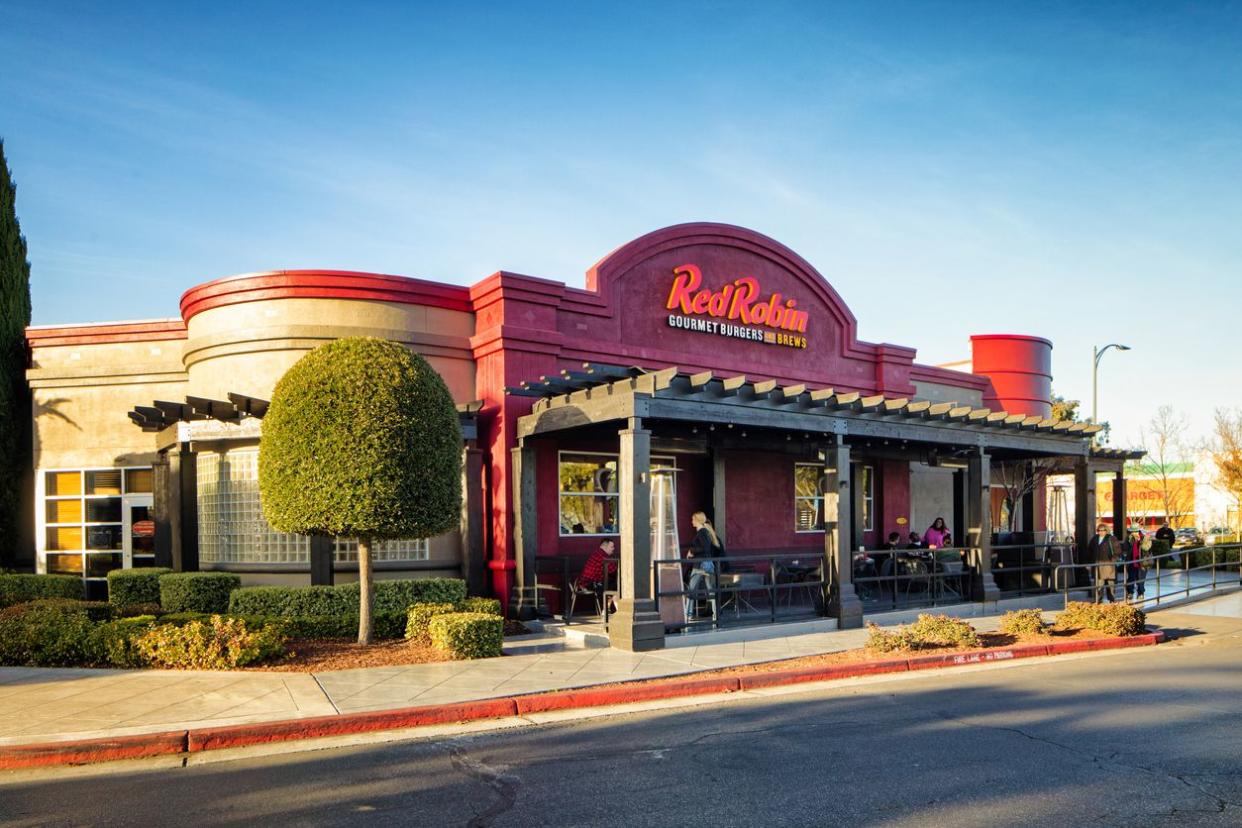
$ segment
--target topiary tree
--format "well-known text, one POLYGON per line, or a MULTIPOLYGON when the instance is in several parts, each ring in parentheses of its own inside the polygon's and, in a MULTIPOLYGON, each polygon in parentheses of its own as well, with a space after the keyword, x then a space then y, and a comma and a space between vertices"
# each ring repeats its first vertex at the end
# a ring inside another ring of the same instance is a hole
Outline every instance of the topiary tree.
POLYGON ((275 529, 286 532, 358 538, 360 592, 359 643, 370 644, 372 632, 371 544, 376 540, 433 537, 457 526, 460 507, 461 442, 457 411, 444 381, 426 361, 399 344, 373 338, 346 338, 320 346, 300 359, 277 383, 262 429, 259 464, 260 495, 264 515, 275 529))

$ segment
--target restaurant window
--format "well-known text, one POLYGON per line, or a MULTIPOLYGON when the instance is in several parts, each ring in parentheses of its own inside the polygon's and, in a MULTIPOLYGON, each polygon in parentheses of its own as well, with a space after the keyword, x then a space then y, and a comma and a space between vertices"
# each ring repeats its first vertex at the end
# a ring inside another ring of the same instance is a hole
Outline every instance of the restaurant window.
MULTIPOLYGON (((100 581, 112 570, 123 567, 125 496, 151 494, 151 468, 80 469, 44 471, 41 512, 43 560, 46 572, 56 574, 73 574, 100 581)), ((151 565, 142 550, 135 549, 134 565, 151 565)))
POLYGON ((820 482, 824 471, 822 464, 796 463, 794 470, 795 500, 795 532, 814 532, 823 530, 823 494, 820 482))
MULTIPOLYGON (((795 532, 815 532, 824 530, 822 478, 825 470, 821 464, 797 463, 794 470, 795 498, 795 532)), ((862 515, 862 531, 872 531, 874 510, 874 471, 872 466, 862 466, 857 486, 861 497, 862 515)))
MULTIPOLYGON (((584 535, 614 535, 620 532, 618 454, 578 452, 560 452, 558 465, 559 483, 559 534, 563 536, 584 535)), ((675 458, 652 456, 651 468, 676 468, 675 458)))
POLYGON ((862 504, 862 531, 869 532, 874 530, 874 470, 872 466, 862 466, 860 475, 859 486, 861 494, 862 504))

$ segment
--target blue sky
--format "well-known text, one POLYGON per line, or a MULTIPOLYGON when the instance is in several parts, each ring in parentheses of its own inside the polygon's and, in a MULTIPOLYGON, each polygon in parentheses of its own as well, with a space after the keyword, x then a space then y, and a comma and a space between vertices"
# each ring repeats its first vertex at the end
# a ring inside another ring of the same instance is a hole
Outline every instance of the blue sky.
POLYGON ((1054 340, 1055 388, 1089 403, 1091 345, 1121 340, 1135 350, 1107 355, 1101 375, 1101 416, 1115 423, 1114 443, 1138 443, 1140 427, 1161 403, 1174 404, 1204 434, 1214 406, 1242 406, 1236 327, 1242 301, 1242 6, 1237 3, 911 4, 860 3, 268 4, 4 3, 0 33, 0 133, 19 186, 18 213, 31 247, 35 324, 174 316, 185 288, 222 275, 273 268, 328 267, 395 273, 468 284, 500 268, 581 284, 583 271, 616 245, 663 225, 692 220, 726 221, 766 232, 804 255, 833 283, 860 320, 861 338, 916 346, 927 363, 964 357, 970 333, 1031 332, 1054 340))

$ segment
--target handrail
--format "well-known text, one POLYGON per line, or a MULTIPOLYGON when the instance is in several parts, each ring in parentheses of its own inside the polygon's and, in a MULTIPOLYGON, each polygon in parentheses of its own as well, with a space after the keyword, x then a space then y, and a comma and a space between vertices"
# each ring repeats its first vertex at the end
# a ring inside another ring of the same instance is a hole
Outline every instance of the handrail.
POLYGON ((1124 587, 1127 600, 1142 588, 1143 594, 1136 603, 1154 603, 1158 605, 1175 594, 1187 599, 1196 590, 1217 591, 1219 571, 1235 571, 1239 578, 1233 585, 1242 586, 1242 543, 1187 547, 1161 554, 1143 556, 1135 562, 1125 557, 1114 560, 1059 565, 1053 573, 1057 591, 1063 592, 1064 603, 1069 603, 1069 591, 1089 589, 1097 603, 1103 595, 1113 601, 1117 585, 1124 587), (1211 584, 1193 584, 1192 573, 1211 571, 1211 584), (1181 582, 1179 587, 1167 596, 1162 588, 1163 581, 1174 578, 1181 582), (1191 566, 1191 561, 1198 553, 1211 553, 1211 562, 1191 566), (1070 583, 1070 576, 1080 572, 1090 577, 1088 585, 1070 583), (1100 578, 1098 574, 1102 567, 1113 567, 1114 578, 1109 579, 1100 578), (1154 582, 1156 589, 1151 597, 1146 597, 1146 586, 1154 582), (1180 558, 1180 566, 1165 565, 1175 558, 1180 558), (1229 552, 1238 552, 1231 561, 1229 552), (1154 579, 1149 574, 1154 569, 1154 579))

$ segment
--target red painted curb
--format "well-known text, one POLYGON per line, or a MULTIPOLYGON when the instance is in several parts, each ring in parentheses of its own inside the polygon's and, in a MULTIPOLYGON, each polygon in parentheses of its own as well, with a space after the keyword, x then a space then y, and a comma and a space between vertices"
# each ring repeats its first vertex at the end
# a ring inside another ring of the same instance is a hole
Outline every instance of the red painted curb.
POLYGON ((187 748, 189 753, 300 739, 368 732, 514 716, 517 712, 514 698, 499 698, 451 704, 357 713, 264 723, 189 730, 187 748))
POLYGON ((909 670, 905 659, 879 662, 865 662, 821 667, 799 668, 790 670, 748 674, 740 677, 741 689, 746 690, 808 682, 841 679, 869 675, 903 672, 909 670))
POLYGON ((514 697, 518 715, 556 710, 628 703, 684 696, 736 692, 740 689, 738 678, 705 678, 619 686, 595 689, 588 688, 514 697))
POLYGON ((497 718, 562 709, 580 708, 762 688, 800 683, 973 664, 1064 653, 1148 646, 1163 642, 1167 638, 1163 630, 1138 636, 1058 642, 944 655, 921 656, 907 659, 803 668, 716 678, 691 678, 474 701, 446 705, 428 706, 301 719, 111 738, 0 747, 0 770, 92 763, 238 747, 277 742, 497 718))
POLYGON ((56 765, 73 765, 181 754, 186 751, 187 731, 177 731, 110 738, 90 739, 71 742, 53 742, 0 747, 0 771, 56 765))

